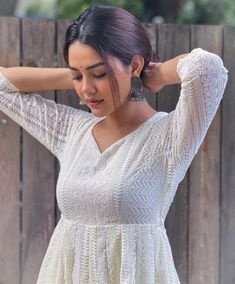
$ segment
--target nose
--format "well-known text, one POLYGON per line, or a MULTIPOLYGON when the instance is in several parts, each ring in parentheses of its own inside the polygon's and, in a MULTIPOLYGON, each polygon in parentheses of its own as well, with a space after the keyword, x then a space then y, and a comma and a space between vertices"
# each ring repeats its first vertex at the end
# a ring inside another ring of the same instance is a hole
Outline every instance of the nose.
POLYGON ((91 80, 84 78, 82 82, 81 91, 84 94, 92 94, 96 92, 96 90, 95 86, 92 81, 93 80, 91 80))

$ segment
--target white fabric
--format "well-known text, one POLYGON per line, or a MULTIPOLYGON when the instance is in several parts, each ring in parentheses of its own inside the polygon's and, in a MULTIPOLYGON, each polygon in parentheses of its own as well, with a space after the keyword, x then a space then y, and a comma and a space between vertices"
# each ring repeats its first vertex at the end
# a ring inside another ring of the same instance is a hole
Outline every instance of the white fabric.
POLYGON ((174 264, 172 253, 164 223, 178 186, 184 177, 203 140, 221 101, 228 78, 228 72, 219 56, 197 47, 178 63, 177 72, 182 81, 180 97, 175 110, 169 113, 159 111, 135 130, 113 144, 101 153, 92 134, 92 127, 105 117, 99 118, 90 113, 50 101, 37 94, 28 95, 21 93, 2 75, 0 79, 0 109, 20 125, 45 146, 59 159, 61 168, 57 185, 56 197, 62 214, 51 239, 39 273, 37 284, 119 284, 176 284, 180 283, 174 264))

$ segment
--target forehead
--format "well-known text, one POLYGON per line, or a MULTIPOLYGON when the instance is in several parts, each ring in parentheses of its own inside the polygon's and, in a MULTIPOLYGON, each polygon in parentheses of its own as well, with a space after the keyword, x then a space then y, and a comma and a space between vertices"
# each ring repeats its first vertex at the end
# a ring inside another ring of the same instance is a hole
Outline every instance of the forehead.
POLYGON ((69 64, 75 66, 79 67, 84 67, 84 68, 95 63, 103 61, 102 57, 100 56, 94 48, 86 44, 83 44, 77 41, 72 44, 71 44, 69 48, 68 53, 69 64))
MULTIPOLYGON (((103 58, 101 56, 94 48, 89 45, 80 43, 81 42, 77 41, 70 45, 68 52, 68 57, 69 65, 75 67, 82 69, 84 69, 90 66, 99 62, 104 62, 103 58)), ((124 68, 123 64, 117 58, 110 56, 107 57, 107 58, 109 66, 117 71, 124 68)))

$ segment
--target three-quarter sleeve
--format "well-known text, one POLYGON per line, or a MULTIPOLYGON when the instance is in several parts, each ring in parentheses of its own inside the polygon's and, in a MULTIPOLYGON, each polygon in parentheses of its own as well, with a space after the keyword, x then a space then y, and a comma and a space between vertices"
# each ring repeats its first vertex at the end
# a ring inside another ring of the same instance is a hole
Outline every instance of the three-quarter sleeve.
POLYGON ((40 94, 29 94, 21 92, 0 72, 0 110, 22 127, 31 135, 41 143, 53 154, 58 158, 63 153, 64 147, 69 138, 74 126, 77 127, 79 123, 84 123, 91 115, 90 113, 65 105, 59 104, 52 100, 45 99, 40 94))
POLYGON ((206 135, 208 129, 215 115, 223 96, 228 78, 228 70, 224 67, 222 59, 218 55, 204 50, 200 48, 196 48, 184 57, 179 60, 177 67, 177 73, 181 80, 181 90, 179 100, 174 111, 169 113, 170 133, 169 132, 172 155, 175 163, 186 164, 189 166, 193 158, 198 151, 206 135))

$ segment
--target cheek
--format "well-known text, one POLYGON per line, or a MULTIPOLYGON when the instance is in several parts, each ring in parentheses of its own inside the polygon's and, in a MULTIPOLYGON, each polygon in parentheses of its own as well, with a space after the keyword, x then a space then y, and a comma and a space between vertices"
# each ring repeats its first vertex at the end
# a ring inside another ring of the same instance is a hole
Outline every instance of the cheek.
POLYGON ((81 91, 80 92, 81 86, 82 85, 78 82, 74 81, 72 81, 74 88, 77 94, 79 95, 81 91))
POLYGON ((121 95, 125 97, 128 95, 129 95, 131 87, 131 80, 130 78, 127 74, 122 76, 119 79, 119 87, 121 95))
POLYGON ((112 100, 112 90, 108 79, 104 79, 106 80, 102 80, 98 82, 96 86, 97 86, 97 93, 101 96, 108 101, 111 100, 112 100))

